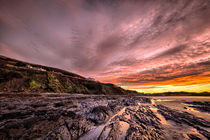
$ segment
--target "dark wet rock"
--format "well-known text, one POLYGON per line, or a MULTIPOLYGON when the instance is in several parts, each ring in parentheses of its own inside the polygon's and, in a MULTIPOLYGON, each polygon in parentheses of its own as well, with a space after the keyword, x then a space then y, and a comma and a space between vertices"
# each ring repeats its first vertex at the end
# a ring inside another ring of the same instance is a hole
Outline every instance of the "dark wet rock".
MULTIPOLYGON (((115 101, 117 100, 113 101, 112 101, 108 103, 108 105, 112 112, 116 113, 117 112, 123 107, 119 105, 122 104, 120 101, 115 101)), ((124 102, 126 102, 125 100, 124 102)))
POLYGON ((16 119, 14 118, 18 119, 25 118, 23 117, 32 113, 30 112, 10 112, 8 113, 7 113, 0 115, 0 121, 2 121, 6 119, 16 119))
POLYGON ((192 140, 202 140, 198 135, 192 134, 188 134, 188 137, 192 140))
POLYGON ((117 113, 115 117, 111 119, 102 131, 100 136, 99 139, 119 139, 124 138, 129 140, 138 139, 155 139, 153 140, 160 139, 164 139, 164 133, 158 118, 155 115, 149 108, 148 106, 127 106, 117 113))
POLYGON ((57 102, 59 103, 55 103, 54 106, 56 107, 60 107, 66 105, 62 102, 57 102))
POLYGON ((151 103, 151 100, 149 98, 134 96, 129 96, 131 97, 126 97, 130 99, 123 102, 121 103, 124 103, 125 106, 135 106, 139 104, 137 103, 151 103))
MULTIPOLYGON (((90 131, 91 127, 106 123, 114 114, 118 112, 124 107, 124 103, 131 105, 135 105, 141 101, 143 102, 148 100, 144 98, 139 97, 133 98, 133 96, 122 96, 112 95, 108 96, 102 95, 98 96, 94 95, 78 95, 50 93, 39 93, 35 94, 17 93, 0 93, 0 135, 0 139, 4 140, 7 139, 78 139, 83 136, 89 131, 90 131)), ((122 115, 117 117, 114 122, 110 126, 109 124, 110 132, 108 136, 110 139, 117 138, 121 135, 120 129, 122 129, 119 122, 123 121, 132 122, 124 116, 122 115), (119 120, 118 124, 116 120, 119 120)))
POLYGON ((210 104, 210 102, 203 102, 197 101, 194 101, 190 102, 184 102, 188 104, 199 105, 209 106, 210 104))
POLYGON ((147 125, 155 126, 159 126, 160 125, 160 121, 158 117, 150 110, 148 106, 140 106, 137 110, 129 109, 129 108, 125 111, 127 111, 131 114, 132 118, 132 119, 136 119, 138 123, 139 122, 147 125))
POLYGON ((140 107, 136 110, 128 109, 128 113, 129 111, 131 114, 131 120, 135 122, 130 123, 132 124, 130 128, 135 130, 133 134, 133 132, 130 132, 131 130, 128 131, 128 135, 127 139, 136 138, 132 136, 135 135, 133 136, 138 135, 134 133, 137 133, 143 134, 138 138, 142 139, 146 138, 149 139, 151 137, 155 139, 162 139, 164 136, 159 118, 148 108, 150 107, 144 106, 138 106, 140 107))
POLYGON ((48 135, 43 139, 49 140, 57 138, 65 140, 66 138, 66 140, 70 140, 73 139, 71 140, 77 139, 85 133, 89 131, 91 126, 91 123, 85 119, 81 116, 77 116, 78 118, 77 120, 65 119, 63 125, 58 127, 58 128, 50 132, 49 135, 48 135))
POLYGON ((76 112, 70 111, 65 111, 61 113, 63 114, 61 115, 69 117, 74 119, 75 118, 78 116, 74 113, 76 112))
POLYGON ((47 139, 53 139, 57 138, 62 139, 69 139, 69 137, 73 139, 76 139, 88 131, 89 131, 90 127, 90 122, 87 122, 86 119, 80 116, 75 116, 75 114, 71 112, 69 112, 58 115, 57 116, 56 111, 54 115, 43 116, 28 118, 18 122, 8 123, 7 122, 6 126, 1 129, 3 133, 0 133, 0 137, 20 139, 32 139, 36 138, 47 139), (21 131, 21 133, 19 134, 14 132, 16 131, 21 131), (44 136, 47 135, 46 137, 44 136))
POLYGON ((76 139, 78 138, 90 130, 92 123, 88 121, 82 117, 80 118, 82 119, 77 120, 72 123, 69 123, 67 120, 67 123, 66 123, 68 127, 69 133, 70 131, 71 137, 72 139, 76 139))
POLYGON ((201 134, 207 138, 208 139, 210 139, 210 132, 201 128, 197 126, 196 128, 200 134, 201 134))
POLYGON ((120 127, 121 127, 119 123, 119 121, 115 121, 117 122, 110 124, 111 126, 110 125, 111 129, 106 139, 109 140, 115 140, 119 139, 120 133, 120 127))
POLYGON ((37 103, 35 104, 31 104, 30 106, 34 108, 37 108, 47 106, 47 104, 37 103))
POLYGON ((112 112, 109 110, 111 109, 105 106, 96 106, 98 107, 94 107, 87 115, 87 119, 93 122, 98 125, 99 124, 105 123, 110 117, 110 116, 112 112))
POLYGON ((71 135, 68 130, 66 126, 64 125, 62 126, 55 130, 55 131, 45 138, 43 139, 47 140, 51 140, 57 138, 63 140, 71 140, 71 135))
POLYGON ((164 135, 162 133, 162 135, 157 132, 158 131, 154 129, 150 129, 145 126, 144 127, 134 124, 136 125, 130 125, 132 126, 128 129, 126 139, 127 140, 139 139, 142 140, 140 139, 145 140, 143 139, 147 140, 145 139, 157 140, 157 139, 159 140, 164 139, 164 135))
POLYGON ((185 103, 193 105, 194 106, 189 106, 192 107, 199 111, 206 112, 210 113, 210 102, 204 102, 194 101, 192 102, 185 102, 185 103))

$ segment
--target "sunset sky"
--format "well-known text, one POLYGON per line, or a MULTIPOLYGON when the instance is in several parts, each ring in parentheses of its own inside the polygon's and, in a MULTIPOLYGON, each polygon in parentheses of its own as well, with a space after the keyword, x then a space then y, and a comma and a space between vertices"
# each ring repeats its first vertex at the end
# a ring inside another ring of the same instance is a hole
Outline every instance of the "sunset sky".
POLYGON ((131 89, 147 93, 174 91, 182 91, 197 92, 210 91, 210 0, 0 0, 0 55, 18 59, 33 63, 55 67, 63 69, 88 77, 92 77, 99 81, 113 83, 127 89, 131 89))

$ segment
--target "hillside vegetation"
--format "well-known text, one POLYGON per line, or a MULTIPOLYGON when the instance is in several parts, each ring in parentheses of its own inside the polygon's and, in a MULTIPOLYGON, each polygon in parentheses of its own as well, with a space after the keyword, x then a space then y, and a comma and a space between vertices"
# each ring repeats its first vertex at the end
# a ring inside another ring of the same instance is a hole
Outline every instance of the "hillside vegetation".
POLYGON ((24 62, 2 56, 0 56, 0 91, 3 92, 46 92, 67 93, 71 93, 94 94, 136 94, 136 92, 123 89, 115 85, 111 84, 107 84, 92 80, 87 79, 79 75, 70 72, 55 68, 38 65, 24 62))

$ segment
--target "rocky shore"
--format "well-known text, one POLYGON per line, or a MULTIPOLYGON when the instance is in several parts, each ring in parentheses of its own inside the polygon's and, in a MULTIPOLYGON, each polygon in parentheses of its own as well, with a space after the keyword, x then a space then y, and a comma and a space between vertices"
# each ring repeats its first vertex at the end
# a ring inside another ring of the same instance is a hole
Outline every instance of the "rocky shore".
POLYGON ((54 139, 71 140, 78 139, 85 140, 90 139, 109 140, 128 139, 126 140, 140 139, 144 140, 148 139, 152 140, 167 139, 209 139, 210 135, 209 131, 210 123, 206 120, 184 111, 175 110, 160 104, 154 104, 150 98, 142 97, 138 96, 100 95, 65 94, 51 93, 36 93, 32 94, 22 93, 0 93, 0 140, 15 139, 37 139, 50 140, 54 139))
POLYGON ((209 112, 210 114, 210 102, 204 102, 195 101, 191 102, 184 102, 191 105, 190 107, 192 107, 200 111, 205 112, 209 112))

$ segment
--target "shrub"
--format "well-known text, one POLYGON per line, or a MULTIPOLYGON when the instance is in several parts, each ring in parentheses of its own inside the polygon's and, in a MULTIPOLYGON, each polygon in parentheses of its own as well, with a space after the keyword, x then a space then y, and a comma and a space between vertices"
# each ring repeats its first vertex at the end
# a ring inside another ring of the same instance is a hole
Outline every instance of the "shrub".
POLYGON ((30 87, 33 88, 40 88, 38 87, 42 86, 35 81, 33 80, 29 82, 30 87))
POLYGON ((14 65, 16 66, 20 66, 22 67, 26 66, 26 64, 22 62, 18 62, 14 65))

